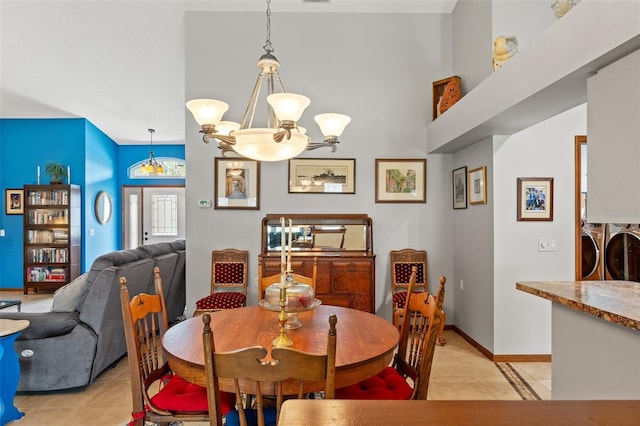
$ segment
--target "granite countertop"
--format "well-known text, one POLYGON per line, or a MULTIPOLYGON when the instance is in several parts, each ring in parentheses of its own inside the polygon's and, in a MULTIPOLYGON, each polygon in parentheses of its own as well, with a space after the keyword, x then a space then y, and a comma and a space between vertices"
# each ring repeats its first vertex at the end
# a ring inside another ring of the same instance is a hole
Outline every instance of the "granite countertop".
POLYGON ((627 281, 527 281, 515 283, 517 289, 543 298, 575 310, 584 312, 610 322, 640 331, 640 283, 627 281))

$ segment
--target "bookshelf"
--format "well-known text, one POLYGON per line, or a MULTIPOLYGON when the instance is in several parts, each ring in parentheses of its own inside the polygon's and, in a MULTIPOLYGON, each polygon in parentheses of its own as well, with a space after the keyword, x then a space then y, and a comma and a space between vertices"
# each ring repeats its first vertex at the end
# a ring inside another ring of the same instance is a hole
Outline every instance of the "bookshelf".
POLYGON ((80 187, 76 185, 29 185, 25 185, 24 236, 24 294, 28 294, 30 289, 36 292, 40 290, 53 291, 68 283, 80 275, 80 248, 81 232, 80 201, 80 187))

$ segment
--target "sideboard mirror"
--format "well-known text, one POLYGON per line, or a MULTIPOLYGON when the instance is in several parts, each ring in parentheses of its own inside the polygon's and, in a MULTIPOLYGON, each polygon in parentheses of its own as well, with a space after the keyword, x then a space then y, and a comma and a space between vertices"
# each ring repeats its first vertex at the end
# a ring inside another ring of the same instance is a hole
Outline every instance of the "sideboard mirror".
POLYGON ((284 239, 287 246, 289 235, 293 241, 290 249, 294 252, 310 252, 314 253, 321 252, 358 252, 373 253, 371 220, 367 215, 353 214, 331 214, 323 215, 305 214, 283 215, 269 214, 263 220, 262 253, 280 252, 282 245, 282 239, 283 231, 280 218, 285 217, 284 239), (289 229, 289 219, 291 219, 291 229, 289 229))

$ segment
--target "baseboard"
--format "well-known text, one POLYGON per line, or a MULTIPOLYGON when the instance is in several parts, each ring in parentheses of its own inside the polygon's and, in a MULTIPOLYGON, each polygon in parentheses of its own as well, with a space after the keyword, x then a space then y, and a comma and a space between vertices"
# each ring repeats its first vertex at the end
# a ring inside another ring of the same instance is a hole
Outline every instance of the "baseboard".
POLYGON ((551 362, 552 356, 551 354, 525 354, 519 355, 515 354, 505 355, 494 354, 473 339, 457 327, 454 325, 449 326, 445 326, 445 329, 452 329, 487 358, 494 362, 551 362))

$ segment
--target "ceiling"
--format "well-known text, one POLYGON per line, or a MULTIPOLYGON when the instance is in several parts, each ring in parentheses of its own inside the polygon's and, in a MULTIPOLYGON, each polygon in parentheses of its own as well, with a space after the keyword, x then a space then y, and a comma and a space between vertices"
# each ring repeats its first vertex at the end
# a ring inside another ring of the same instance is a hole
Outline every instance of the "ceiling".
MULTIPOLYGON (((149 140, 148 128, 155 128, 154 144, 183 144, 185 136, 184 77, 184 11, 242 11, 265 12, 266 1, 244 0, 177 1, 171 0, 104 1, 93 0, 55 1, 0 0, 0 118, 86 118, 119 144, 146 144, 149 140)), ((272 13, 303 12, 350 13, 451 13, 457 0, 329 0, 271 0, 272 13)))

